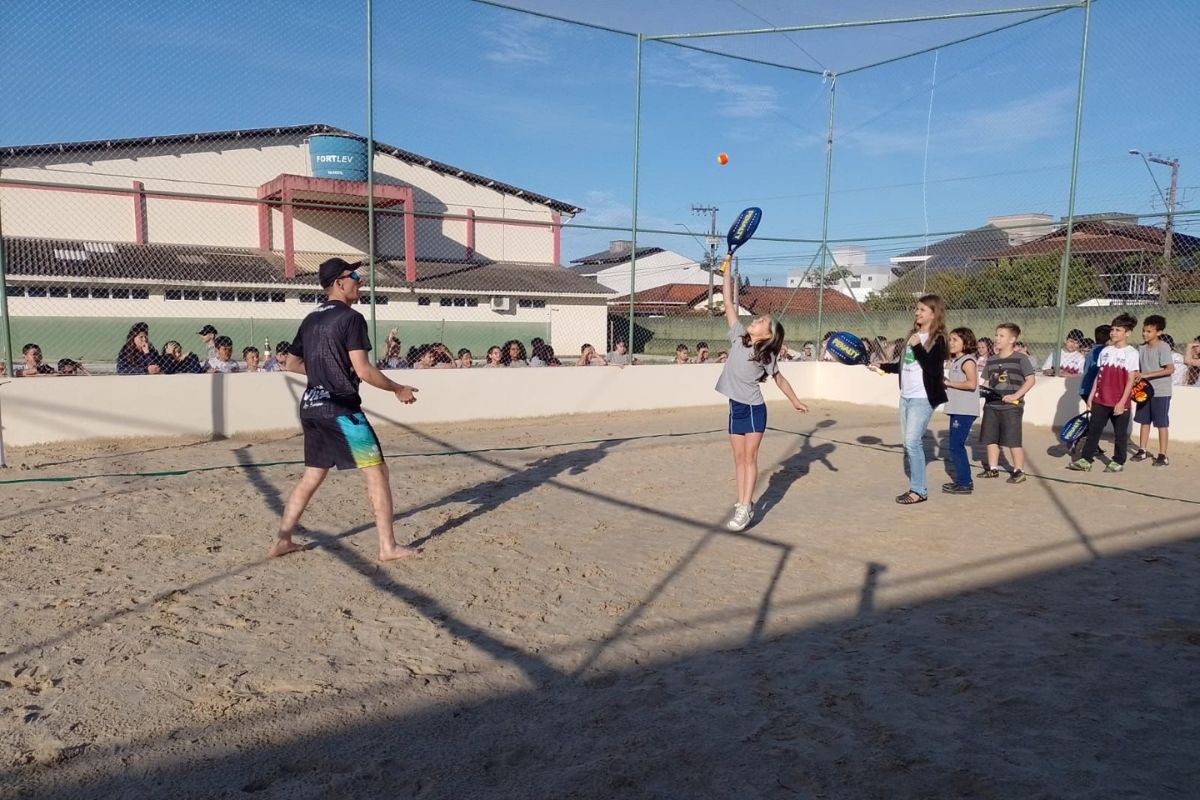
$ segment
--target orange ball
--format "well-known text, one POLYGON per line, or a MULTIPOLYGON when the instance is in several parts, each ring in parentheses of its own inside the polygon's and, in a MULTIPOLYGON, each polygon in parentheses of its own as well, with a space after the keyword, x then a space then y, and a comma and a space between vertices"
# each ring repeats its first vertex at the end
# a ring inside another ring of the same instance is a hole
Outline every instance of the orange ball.
POLYGON ((730 159, 726 153, 722 152, 717 156, 717 160, 719 164, 723 166, 727 164, 730 159))

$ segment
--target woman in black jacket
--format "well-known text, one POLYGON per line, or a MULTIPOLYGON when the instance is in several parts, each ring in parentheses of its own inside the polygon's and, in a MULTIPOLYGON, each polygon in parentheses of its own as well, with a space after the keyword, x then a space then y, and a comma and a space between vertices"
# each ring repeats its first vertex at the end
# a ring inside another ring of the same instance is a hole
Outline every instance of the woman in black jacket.
POLYGON ((900 427, 906 455, 906 473, 910 480, 910 489, 896 498, 896 502, 905 505, 926 502, 928 494, 925 472, 926 460, 922 441, 935 408, 947 400, 943 369, 949 352, 945 320, 945 304, 938 295, 924 295, 916 304, 914 326, 895 362, 879 365, 883 371, 898 374, 900 385, 900 427))

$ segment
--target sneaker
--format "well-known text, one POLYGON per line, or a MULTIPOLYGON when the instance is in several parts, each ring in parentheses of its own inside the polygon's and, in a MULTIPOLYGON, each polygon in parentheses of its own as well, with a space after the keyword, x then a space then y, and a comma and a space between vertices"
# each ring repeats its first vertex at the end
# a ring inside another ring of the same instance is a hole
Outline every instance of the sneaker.
POLYGON ((1160 454, 1153 460, 1152 466, 1159 467, 1164 467, 1169 466, 1169 460, 1166 455, 1160 454))
POLYGON ((954 483, 947 483, 942 486, 942 491, 947 494, 968 495, 973 493, 973 486, 969 485, 962 485, 954 483))
POLYGON ((733 514, 727 523, 726 528, 732 531, 741 531, 745 529, 749 523, 752 515, 750 506, 739 504, 735 506, 733 514))
POLYGON ((1070 463, 1067 467, 1067 469, 1076 471, 1089 472, 1093 469, 1093 463, 1085 459, 1081 458, 1070 463))
POLYGON ((1139 462, 1144 461, 1152 457, 1150 455, 1146 450, 1139 449, 1131 456, 1130 460, 1135 462, 1139 462))
POLYGON ((1007 478, 1007 483, 1012 484, 1016 484, 1025 482, 1026 476, 1023 470, 1016 470, 1007 478))
POLYGON ((1123 471, 1123 465, 1122 465, 1114 461, 1108 463, 1105 468, 1104 472, 1115 473, 1119 473, 1123 471))
POLYGON ((980 478, 995 478, 999 477, 999 470, 995 468, 985 467, 976 476, 980 478))

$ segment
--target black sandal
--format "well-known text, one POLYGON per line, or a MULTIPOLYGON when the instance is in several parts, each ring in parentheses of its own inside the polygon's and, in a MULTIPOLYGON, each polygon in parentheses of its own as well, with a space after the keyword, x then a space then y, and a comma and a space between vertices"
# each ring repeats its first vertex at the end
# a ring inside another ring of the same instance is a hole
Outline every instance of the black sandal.
POLYGON ((908 505, 921 503, 927 501, 927 496, 918 494, 912 491, 908 491, 903 494, 896 497, 897 504, 908 505))

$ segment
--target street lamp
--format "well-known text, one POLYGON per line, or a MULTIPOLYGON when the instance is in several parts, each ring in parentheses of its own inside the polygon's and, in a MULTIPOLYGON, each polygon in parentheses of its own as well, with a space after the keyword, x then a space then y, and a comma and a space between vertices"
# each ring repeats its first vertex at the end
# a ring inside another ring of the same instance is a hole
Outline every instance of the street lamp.
POLYGON ((1179 158, 1165 158, 1152 154, 1143 154, 1139 149, 1130 149, 1129 154, 1139 156, 1142 160, 1166 206, 1166 216, 1163 252, 1164 264, 1160 280, 1160 301, 1165 305, 1168 301, 1169 277, 1173 244, 1174 219, 1179 167, 1179 158), (1168 193, 1165 197, 1150 167, 1150 162, 1168 166, 1171 170, 1171 181, 1168 193))

